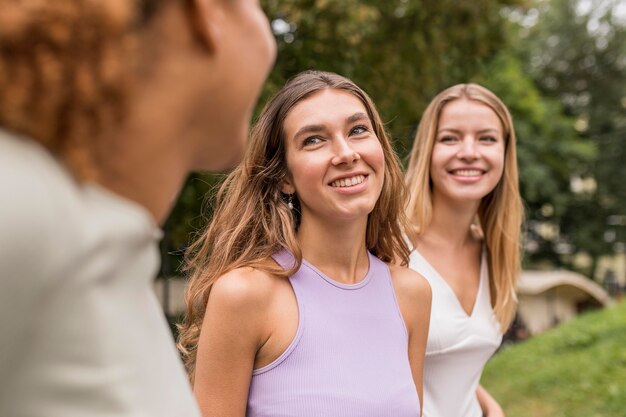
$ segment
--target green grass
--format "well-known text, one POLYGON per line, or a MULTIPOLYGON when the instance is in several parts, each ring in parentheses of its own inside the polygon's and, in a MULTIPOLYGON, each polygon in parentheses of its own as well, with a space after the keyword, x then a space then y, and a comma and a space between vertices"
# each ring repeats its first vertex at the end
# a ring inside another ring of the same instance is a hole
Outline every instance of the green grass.
POLYGON ((584 315, 544 334, 504 349, 493 358, 486 368, 481 382, 503 406, 507 417, 626 417, 626 301, 613 307, 584 315))

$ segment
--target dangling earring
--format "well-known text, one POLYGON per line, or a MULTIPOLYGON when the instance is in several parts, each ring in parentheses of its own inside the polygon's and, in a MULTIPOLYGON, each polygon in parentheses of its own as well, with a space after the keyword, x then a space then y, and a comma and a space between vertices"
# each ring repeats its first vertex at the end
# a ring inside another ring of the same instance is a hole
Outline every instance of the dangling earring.
POLYGON ((288 200, 287 205, 290 210, 292 210, 294 209, 293 202, 293 194, 288 194, 288 200))

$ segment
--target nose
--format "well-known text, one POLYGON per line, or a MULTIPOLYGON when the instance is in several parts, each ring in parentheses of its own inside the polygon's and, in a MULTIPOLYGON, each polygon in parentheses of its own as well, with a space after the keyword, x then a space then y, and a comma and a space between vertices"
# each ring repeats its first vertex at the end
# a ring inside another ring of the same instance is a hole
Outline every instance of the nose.
POLYGON ((465 160, 474 160, 479 159, 480 155, 477 141, 472 137, 466 136, 468 137, 464 137, 460 147, 457 153, 457 158, 465 160))
POLYGON ((352 164, 360 159, 359 153, 354 150, 349 141, 342 137, 338 138, 334 141, 334 154, 331 162, 335 165, 346 164, 352 164))

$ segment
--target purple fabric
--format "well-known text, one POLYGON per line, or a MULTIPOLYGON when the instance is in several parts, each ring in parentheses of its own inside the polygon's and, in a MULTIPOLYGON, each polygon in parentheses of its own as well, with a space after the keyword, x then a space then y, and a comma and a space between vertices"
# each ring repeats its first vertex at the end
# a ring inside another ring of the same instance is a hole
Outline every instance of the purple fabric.
MULTIPOLYGON (((299 324, 295 338, 285 352, 273 363, 254 371, 249 394, 247 417, 313 417, 330 416, 353 417, 419 417, 419 402, 408 359, 408 336, 395 296, 388 266, 373 255, 369 254, 370 269, 363 280, 353 285, 342 284, 327 277, 308 262, 303 261, 301 268, 289 278, 297 299, 299 311, 299 324)), ((294 259, 290 253, 284 250, 275 255, 274 259, 285 268, 293 265, 294 259)))

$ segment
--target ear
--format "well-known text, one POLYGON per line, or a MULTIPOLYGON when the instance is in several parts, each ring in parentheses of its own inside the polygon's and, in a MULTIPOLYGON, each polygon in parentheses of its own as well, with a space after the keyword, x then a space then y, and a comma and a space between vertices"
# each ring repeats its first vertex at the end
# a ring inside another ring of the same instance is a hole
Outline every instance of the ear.
POLYGON ((288 195, 296 193, 295 192, 295 188, 292 183, 290 179, 286 176, 283 180, 281 187, 281 192, 288 195))
POLYGON ((197 39, 206 47, 209 52, 215 52, 222 40, 222 30, 221 25, 224 18, 224 12, 222 2, 218 0, 190 0, 190 10, 191 18, 196 34, 197 39))

